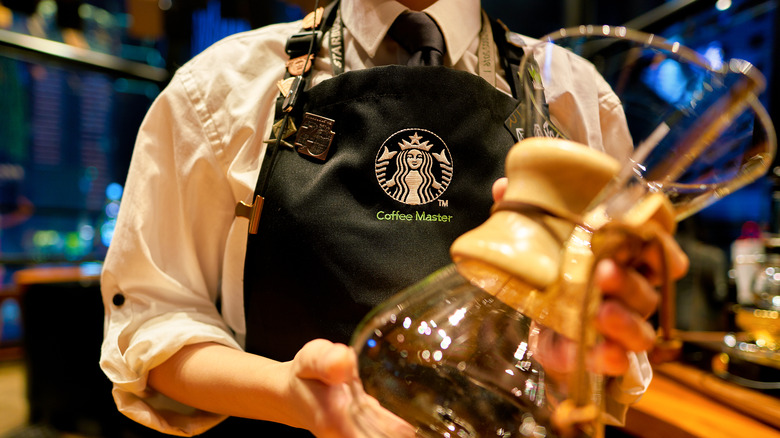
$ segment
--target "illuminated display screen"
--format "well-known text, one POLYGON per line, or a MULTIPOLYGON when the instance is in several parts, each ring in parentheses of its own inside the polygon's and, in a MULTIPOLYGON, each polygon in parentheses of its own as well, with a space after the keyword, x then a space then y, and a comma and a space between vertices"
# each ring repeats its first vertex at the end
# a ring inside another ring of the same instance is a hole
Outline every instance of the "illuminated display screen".
MULTIPOLYGON (((119 78, 106 74, 53 64, 25 61, 0 56, 0 110, 4 117, 0 119, 0 243, 0 263, 7 268, 45 262, 101 260, 109 244, 135 137, 142 118, 159 90, 159 85, 152 82, 119 78)), ((3 283, 10 281, 6 274, 3 283)))

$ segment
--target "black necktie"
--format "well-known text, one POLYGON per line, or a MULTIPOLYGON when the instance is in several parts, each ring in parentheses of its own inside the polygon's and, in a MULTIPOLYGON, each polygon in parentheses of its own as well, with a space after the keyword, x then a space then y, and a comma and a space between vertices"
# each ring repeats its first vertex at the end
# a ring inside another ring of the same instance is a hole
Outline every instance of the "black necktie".
POLYGON ((389 35, 411 55, 407 65, 414 66, 439 66, 443 64, 443 55, 446 49, 443 37, 438 27, 431 17, 422 12, 404 12, 397 18, 389 30, 389 35))

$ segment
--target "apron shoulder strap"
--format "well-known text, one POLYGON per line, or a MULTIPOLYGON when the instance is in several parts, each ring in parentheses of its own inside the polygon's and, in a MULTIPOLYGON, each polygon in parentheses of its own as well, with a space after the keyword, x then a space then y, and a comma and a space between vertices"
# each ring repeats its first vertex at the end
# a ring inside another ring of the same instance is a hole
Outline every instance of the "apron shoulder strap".
MULTIPOLYGON (((319 8, 306 16, 303 20, 303 28, 298 32, 290 36, 286 42, 285 51, 290 58, 287 63, 287 70, 281 82, 285 86, 279 86, 282 94, 279 99, 283 103, 277 107, 288 113, 294 105, 298 94, 308 86, 310 78, 309 71, 322 45, 323 36, 333 24, 335 19, 339 1, 335 0, 323 8, 319 8), (322 17, 319 22, 315 19, 318 15, 322 17)), ((280 120, 284 115, 277 112, 274 120, 280 120)))
POLYGON ((323 8, 322 17, 318 27, 314 21, 314 27, 308 27, 307 24, 312 23, 313 15, 316 11, 309 14, 304 20, 304 28, 297 33, 292 35, 288 40, 285 47, 286 52, 292 60, 297 57, 304 56, 310 53, 315 57, 318 52, 322 43, 322 37, 330 28, 333 24, 335 17, 339 1, 335 0, 323 8))
POLYGON ((511 31, 499 19, 490 19, 499 54, 512 94, 519 101, 518 108, 513 115, 512 120, 523 120, 524 129, 532 128, 533 132, 518 133, 516 129, 510 128, 518 141, 527 136, 542 136, 567 137, 552 123, 544 91, 544 85, 539 78, 540 68, 537 61, 533 56, 529 56, 521 72, 521 66, 524 56, 530 49, 521 35, 511 31), (525 96, 530 91, 532 96, 525 96))
POLYGON ((281 145, 291 146, 285 140, 294 134, 297 130, 290 116, 299 95, 308 85, 310 78, 309 71, 314 62, 314 58, 321 48, 322 37, 333 24, 338 8, 339 0, 335 0, 320 11, 320 7, 303 19, 303 28, 288 38, 285 48, 286 53, 290 56, 284 78, 279 81, 280 96, 276 99, 274 122, 264 157, 255 189, 255 197, 252 205, 241 201, 236 205, 235 214, 249 219, 249 234, 256 234, 263 206, 265 194, 275 159, 281 145), (322 17, 318 23, 316 19, 318 15, 322 17))
POLYGON ((518 73, 525 52, 522 39, 518 38, 516 34, 509 30, 500 20, 491 18, 490 21, 501 61, 505 72, 506 78, 511 90, 512 94, 517 100, 522 101, 523 93, 522 79, 518 73))

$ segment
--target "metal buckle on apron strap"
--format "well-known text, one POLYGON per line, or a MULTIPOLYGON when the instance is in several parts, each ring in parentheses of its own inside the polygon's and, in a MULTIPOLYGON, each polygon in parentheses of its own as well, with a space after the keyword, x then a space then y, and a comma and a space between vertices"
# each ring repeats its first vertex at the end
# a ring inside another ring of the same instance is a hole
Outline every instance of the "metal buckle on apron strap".
POLYGON ((249 234, 257 234, 261 212, 263 207, 264 200, 263 196, 257 195, 253 204, 247 204, 241 200, 235 207, 235 215, 249 219, 249 234))
POLYGON ((303 89, 304 81, 303 77, 300 74, 290 79, 294 80, 290 83, 290 87, 287 91, 286 89, 287 93, 284 97, 284 100, 282 106, 282 111, 285 113, 289 113, 294 107, 297 102, 298 97, 302 89, 303 89))

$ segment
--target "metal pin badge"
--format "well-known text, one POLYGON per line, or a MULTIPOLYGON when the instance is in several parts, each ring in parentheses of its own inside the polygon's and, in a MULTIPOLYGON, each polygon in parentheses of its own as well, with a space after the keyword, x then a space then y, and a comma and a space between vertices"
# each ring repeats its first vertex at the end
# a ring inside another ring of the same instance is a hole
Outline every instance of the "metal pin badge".
POLYGON ((327 157, 328 152, 335 134, 332 130, 335 121, 331 119, 310 113, 305 113, 297 134, 295 141, 295 146, 298 153, 325 161, 327 157))

